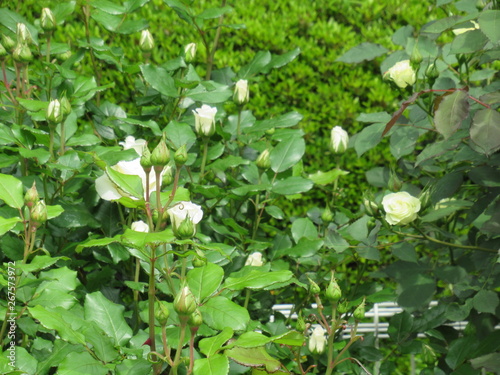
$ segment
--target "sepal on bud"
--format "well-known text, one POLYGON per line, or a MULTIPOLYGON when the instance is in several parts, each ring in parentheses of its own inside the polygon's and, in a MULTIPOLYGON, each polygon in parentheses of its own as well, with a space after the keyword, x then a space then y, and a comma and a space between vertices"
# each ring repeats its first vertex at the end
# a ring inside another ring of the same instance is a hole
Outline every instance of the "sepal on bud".
POLYGON ((24 23, 17 23, 17 29, 16 33, 17 39, 18 44, 28 44, 26 45, 33 43, 33 40, 30 32, 27 27, 24 23))
POLYGON ((203 319, 200 311, 196 308, 194 312, 190 314, 188 321, 188 325, 192 327, 199 327, 203 323, 203 319))
POLYGON ((185 164, 188 158, 186 146, 185 144, 183 145, 177 149, 174 155, 174 160, 176 164, 177 167, 181 166, 185 164))
POLYGON ((333 219, 334 216, 329 207, 327 206, 323 211, 321 217, 322 221, 325 223, 330 223, 333 219))
POLYGON ((151 159, 151 153, 148 148, 146 143, 143 149, 142 154, 140 160, 140 164, 145 172, 145 173, 149 173, 150 172, 153 165, 151 159))
POLYGON ((151 162, 154 167, 162 167, 162 168, 169 162, 170 158, 170 153, 167 146, 165 141, 163 137, 162 139, 158 144, 153 151, 151 155, 151 162))
POLYGON ((36 188, 36 183, 34 180, 32 187, 28 189, 24 197, 24 202, 26 206, 31 208, 32 207, 39 201, 39 196, 38 192, 36 188))
POLYGON ((26 43, 18 43, 16 47, 14 48, 13 55, 14 60, 18 62, 27 63, 31 62, 33 60, 33 56, 31 51, 29 47, 26 43))
POLYGON ((1 43, 9 53, 12 52, 16 45, 16 42, 11 38, 8 35, 2 34, 1 39, 1 43))
POLYGON ((317 283, 312 280, 308 277, 309 283, 310 283, 309 287, 309 291, 314 295, 318 295, 319 294, 321 290, 317 283))
POLYGON ((55 30, 57 25, 55 17, 51 10, 48 8, 43 8, 42 11, 40 23, 41 28, 45 31, 48 32, 55 30))
POLYGON ((342 292, 339 286, 334 277, 333 271, 332 274, 330 282, 325 293, 326 298, 330 301, 333 302, 338 302, 342 296, 342 292))
POLYGON ((31 211, 31 219, 32 219, 35 226, 38 227, 47 221, 47 209, 45 204, 43 200, 39 200, 34 206, 31 211))
POLYGON ((365 298, 363 298, 362 304, 358 305, 353 314, 353 316, 356 320, 360 320, 364 318, 365 316, 365 298))
POLYGON ((170 315, 170 311, 167 306, 166 302, 161 301, 157 301, 156 304, 155 313, 155 317, 160 324, 160 325, 164 326, 167 322, 170 315))
POLYGON ((188 215, 186 218, 177 225, 174 224, 172 229, 175 236, 179 239, 189 239, 193 237, 196 233, 196 226, 189 217, 188 215))

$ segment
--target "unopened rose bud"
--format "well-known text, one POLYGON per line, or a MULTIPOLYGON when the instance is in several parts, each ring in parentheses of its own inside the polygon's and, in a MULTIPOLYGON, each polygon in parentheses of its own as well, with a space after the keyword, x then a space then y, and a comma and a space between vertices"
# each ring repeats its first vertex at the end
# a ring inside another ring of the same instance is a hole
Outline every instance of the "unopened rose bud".
POLYGON ((18 62, 27 63, 31 62, 33 60, 33 56, 31 51, 28 45, 24 43, 20 43, 14 48, 13 55, 14 60, 18 62))
POLYGON ((300 310, 298 316, 296 323, 296 330, 300 332, 304 332, 306 330, 307 326, 300 310))
POLYGON ((333 302, 338 302, 342 296, 342 292, 339 286, 334 277, 333 271, 332 274, 330 282, 325 293, 326 298, 330 301, 333 302))
POLYGON ((197 249, 196 251, 196 255, 194 257, 192 262, 194 267, 202 267, 206 265, 207 263, 207 259, 205 255, 201 250, 197 249))
POLYGON ((338 154, 344 153, 346 151, 349 139, 348 133, 343 129, 339 126, 335 126, 331 131, 330 148, 331 149, 333 153, 338 154))
POLYGON ((47 221, 47 209, 45 204, 43 200, 39 200, 34 206, 31 211, 31 219, 32 219, 35 226, 38 227, 47 221))
POLYGON ((256 160, 256 163, 257 167, 263 170, 266 170, 270 168, 271 166, 270 153, 269 149, 265 149, 258 157, 256 160))
POLYGON ((55 17, 51 10, 48 8, 43 8, 42 11, 40 23, 41 28, 45 31, 51 31, 55 30, 56 26, 57 26, 55 17))
POLYGON ((61 104, 56 98, 49 103, 46 114, 46 117, 48 121, 54 124, 56 124, 60 123, 63 119, 63 115, 62 111, 61 104))
POLYGON ((186 145, 182 145, 181 147, 177 149, 174 155, 174 160, 177 166, 179 167, 185 164, 188 158, 187 149, 186 150, 186 145))
POLYGON ((149 30, 143 30, 141 34, 140 42, 139 43, 140 47, 143 52, 151 52, 154 48, 154 40, 149 30))
POLYGON ((196 310, 189 316, 188 323, 188 325, 192 327, 199 327, 203 323, 203 319, 201 313, 198 309, 194 309, 196 310))
POLYGON ((162 179, 162 184, 163 186, 167 186, 171 185, 174 179, 173 175, 173 171, 171 166, 166 166, 164 169, 162 179))
POLYGON ((173 303, 174 309, 179 315, 184 316, 189 316, 195 311, 197 307, 195 298, 188 286, 184 286, 181 290, 176 296, 173 303))
POLYGON ((308 345, 310 352, 316 354, 320 354, 324 352, 327 340, 325 336, 325 331, 320 325, 316 326, 311 335, 309 339, 309 345, 308 345))
POLYGON ((136 221, 131 224, 131 229, 134 231, 148 233, 149 231, 149 226, 144 221, 140 220, 141 221, 136 221))
POLYGON ((39 196, 38 192, 36 188, 36 182, 33 182, 33 184, 31 188, 27 190, 27 191, 24 197, 24 202, 26 206, 30 208, 34 206, 39 200, 39 196))
POLYGON ((184 50, 185 58, 184 58, 187 63, 189 63, 193 61, 196 55, 197 49, 197 44, 195 43, 189 43, 189 44, 185 46, 184 50))
POLYGON ((377 213, 379 208, 377 204, 375 203, 374 199, 373 194, 369 193, 365 193, 363 197, 363 201, 362 203, 365 211, 367 215, 372 216, 373 216, 377 213))
POLYGON ((308 277, 309 283, 310 283, 309 288, 310 293, 314 295, 318 295, 319 294, 321 290, 317 283, 316 283, 308 277))
POLYGON ((163 168, 169 162, 170 158, 170 153, 166 144, 165 140, 162 138, 151 154, 151 162, 154 167, 159 167, 163 168))
POLYGON ((334 216, 329 207, 327 206, 323 211, 321 217, 322 221, 325 223, 330 223, 333 219, 334 216))
POLYGON ((353 316, 356 320, 360 320, 364 318, 365 316, 365 299, 363 299, 362 303, 356 308, 353 314, 353 316))
POLYGON ((196 233, 196 226, 189 217, 187 217, 178 225, 174 225, 172 229, 175 236, 179 239, 189 239, 193 237, 196 233))
POLYGON ((423 60, 423 58, 418 47, 418 43, 415 43, 414 45, 410 59, 410 64, 414 70, 417 70, 418 67, 423 60))
POLYGON ((33 41, 32 37, 30 32, 24 23, 17 23, 17 30, 16 34, 17 38, 17 43, 20 44, 31 44, 33 41))
POLYGON ((266 130, 265 133, 266 135, 271 136, 275 133, 276 130, 273 126, 273 128, 266 130))
POLYGON ((3 58, 7 56, 8 54, 7 50, 5 48, 1 43, 0 46, 0 59, 3 60, 3 58))
POLYGON ((388 184, 388 188, 393 191, 399 191, 401 188, 402 187, 402 183, 397 174, 395 171, 391 171, 389 178, 388 184))
POLYGON ((343 301, 337 305, 337 312, 340 314, 345 314, 348 310, 348 303, 347 301, 343 301))
POLYGON ((202 107, 192 111, 195 117, 195 129, 198 134, 202 136, 208 137, 212 136, 215 132, 215 117, 217 112, 217 108, 206 105, 202 105, 202 107))
POLYGON ((59 100, 60 102, 63 118, 65 118, 71 113, 72 109, 71 104, 67 98, 66 96, 62 96, 59 100))
POLYGON ((245 263, 245 265, 250 266, 254 266, 259 267, 263 266, 262 253, 258 252, 253 252, 255 253, 250 254, 247 259, 245 263))
POLYGON ((155 305, 155 317, 158 322, 163 326, 166 325, 167 322, 170 315, 170 311, 166 303, 162 301, 157 301, 155 305))
POLYGON ((57 57, 58 61, 62 62, 66 61, 72 56, 72 52, 69 50, 67 51, 57 55, 57 57))
POLYGON ((240 105, 247 103, 249 100, 249 92, 248 81, 246 80, 241 80, 243 79, 236 81, 233 98, 234 102, 240 105))
POLYGON ((411 66, 410 60, 404 60, 398 62, 393 66, 384 74, 384 78, 392 81, 399 87, 404 89, 409 85, 413 85, 416 80, 416 76, 415 72, 411 66))
POLYGON ((142 154, 140 160, 140 164, 145 172, 145 173, 149 173, 151 170, 153 163, 152 165, 151 158, 151 153, 148 148, 146 144, 143 149, 142 154))
POLYGON ((2 34, 1 39, 1 43, 9 53, 12 52, 16 45, 16 43, 13 39, 8 36, 4 34, 2 34))

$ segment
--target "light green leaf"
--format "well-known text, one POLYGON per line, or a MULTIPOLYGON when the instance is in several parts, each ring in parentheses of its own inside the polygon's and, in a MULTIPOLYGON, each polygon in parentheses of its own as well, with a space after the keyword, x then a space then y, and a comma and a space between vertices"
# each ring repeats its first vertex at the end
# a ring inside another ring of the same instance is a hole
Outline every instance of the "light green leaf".
POLYGON ((196 87, 186 92, 185 95, 192 100, 210 104, 222 103, 228 100, 233 95, 233 91, 229 87, 225 85, 213 85, 208 88, 201 84, 196 87))
POLYGON ((473 30, 462 33, 456 36, 451 45, 450 52, 456 54, 463 54, 474 53, 482 49, 488 41, 488 38, 483 34, 481 30, 473 30))
POLYGON ((276 181, 273 185, 271 189, 272 192, 277 194, 284 195, 290 195, 302 193, 309 191, 313 187, 313 183, 311 180, 296 176, 298 177, 291 176, 291 177, 276 181))
POLYGON ((148 64, 146 65, 141 65, 140 68, 143 75, 145 79, 152 87, 163 95, 174 98, 178 96, 178 92, 175 83, 174 79, 169 75, 165 69, 148 64))
POLYGON ((189 150, 196 141, 196 134, 193 132, 192 127, 185 123, 181 123, 174 121, 172 121, 166 126, 165 131, 167 138, 173 145, 176 150, 183 145, 186 145, 186 149, 189 150))
POLYGON ((194 365, 194 375, 225 375, 229 373, 229 361, 227 356, 219 354, 212 357, 196 359, 194 365))
POLYGON ((285 53, 281 55, 272 55, 271 61, 268 65, 269 68, 279 68, 289 63, 295 59, 301 52, 300 48, 295 48, 295 49, 285 53))
POLYGON ((301 238, 305 237, 305 238, 313 240, 318 238, 318 232, 316 227, 312 221, 308 218, 300 218, 295 220, 292 224, 291 230, 293 239, 297 243, 301 238))
POLYGON ((142 179, 137 175, 130 175, 121 173, 109 167, 106 167, 106 173, 112 182, 118 186, 122 190, 126 193, 136 198, 140 199, 144 197, 144 192, 142 183, 142 179))
POLYGON ((378 44, 366 42, 352 48, 336 59, 335 61, 347 63, 359 63, 363 61, 369 61, 388 52, 388 49, 378 44))
POLYGON ((283 283, 289 281, 293 276, 292 271, 285 270, 270 272, 264 272, 257 269, 253 269, 247 274, 241 277, 228 277, 222 287, 231 290, 241 290, 246 288, 251 289, 262 289, 270 286, 277 283, 283 283))
POLYGON ((70 258, 64 257, 53 257, 45 255, 38 255, 33 258, 31 262, 27 264, 18 264, 17 267, 23 271, 28 273, 29 272, 33 272, 41 270, 49 267, 54 264, 61 259, 66 260, 70 258))
POLYGON ((187 277, 188 285, 192 292, 199 302, 201 302, 206 298, 212 295, 219 287, 224 277, 224 270, 219 266, 208 262, 205 266, 193 269, 188 272, 187 277))
POLYGON ((200 351, 208 357, 210 357, 217 353, 224 345, 233 335, 233 331, 230 327, 225 327, 218 335, 211 337, 202 339, 199 343, 200 351))
POLYGON ((58 367, 57 375, 105 375, 109 373, 109 369, 106 367, 99 361, 93 358, 88 352, 76 353, 72 352, 66 357, 62 361, 58 367))
POLYGON ((272 373, 278 371, 281 366, 280 362, 274 358, 269 355, 264 347, 248 348, 235 347, 225 351, 225 355, 232 359, 236 362, 242 365, 249 367, 265 367, 267 372, 272 373))
POLYGON ((124 6, 117 4, 107 0, 99 0, 97 1, 93 1, 92 0, 91 5, 97 9, 99 9, 107 13, 115 15, 120 15, 126 12, 126 10, 124 6))
POLYGON ((268 51, 259 51, 254 57, 252 61, 248 64, 242 67, 238 73, 239 78, 244 79, 248 79, 264 70, 271 61, 271 53, 268 51))
POLYGON ((0 217, 0 236, 1 236, 15 227, 15 225, 19 222, 21 222, 21 218, 17 217, 6 219, 2 217, 0 217))
POLYGON ((305 143, 303 138, 299 137, 290 137, 283 140, 270 152, 271 168, 274 172, 279 173, 284 171, 290 168, 297 163, 301 159, 304 154, 305 150, 305 143))
POLYGON ((88 320, 93 321, 105 331, 108 336, 114 339, 115 345, 125 346, 132 336, 132 330, 126 322, 123 316, 124 306, 115 304, 109 300, 100 292, 95 292, 86 295, 85 302, 85 319, 88 320))
POLYGON ((39 305, 49 309, 54 308, 61 307, 65 309, 70 309, 77 301, 75 297, 69 294, 65 291, 54 289, 56 286, 51 284, 52 288, 46 288, 42 285, 42 291, 38 290, 37 293, 41 293, 36 296, 38 297, 31 300, 28 305, 31 306, 37 306, 39 305))
POLYGON ((366 127, 359 133, 356 136, 354 147, 358 156, 358 157, 362 155, 367 151, 375 147, 382 139, 382 133, 385 127, 386 127, 386 123, 376 123, 366 127))
POLYGON ((349 172, 338 168, 325 172, 319 171, 313 174, 308 175, 308 178, 313 181, 314 184, 318 185, 322 185, 322 186, 330 184, 334 182, 341 176, 349 174, 349 172))
POLYGON ((217 7, 205 9, 203 12, 196 16, 197 18, 206 19, 211 19, 218 18, 223 15, 224 15, 233 11, 233 8, 229 6, 226 6, 222 7, 217 7))
POLYGON ((206 304, 200 306, 200 311, 203 317, 204 323, 210 327, 217 330, 222 330, 227 327, 237 331, 244 330, 250 320, 250 317, 247 310, 231 301, 227 298, 222 296, 218 296, 213 298, 210 298, 206 304))
POLYGON ((275 128, 285 128, 292 127, 298 124, 302 120, 303 116, 297 112, 294 111, 262 121, 258 121, 253 125, 243 128, 244 133, 248 133, 261 132, 275 128))
POLYGON ((463 90, 457 90, 452 93, 443 95, 435 113, 434 119, 436 130, 443 135, 445 139, 448 139, 452 134, 458 130, 462 123, 469 113, 468 93, 463 90))
POLYGON ((0 200, 2 200, 9 206, 15 208, 20 209, 24 206, 23 190, 23 186, 20 180, 12 176, 4 174, 0 174, 0 200))
POLYGON ((477 111, 474 115, 470 130, 470 135, 472 140, 486 155, 490 155, 500 149, 500 113, 492 108, 485 108, 477 111))

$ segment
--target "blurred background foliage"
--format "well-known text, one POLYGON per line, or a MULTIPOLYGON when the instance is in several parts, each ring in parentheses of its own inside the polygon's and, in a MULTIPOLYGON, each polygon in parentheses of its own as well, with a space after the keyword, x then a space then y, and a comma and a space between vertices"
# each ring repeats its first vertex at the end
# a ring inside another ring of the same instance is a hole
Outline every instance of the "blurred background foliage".
MULTIPOLYGON (((300 48, 300 55, 292 63, 272 71, 263 79, 250 82, 251 100, 247 107, 257 117, 278 115, 294 110, 304 116, 299 125, 304 131, 307 147, 304 162, 304 172, 312 174, 319 170, 327 171, 337 167, 337 161, 328 150, 329 134, 332 127, 340 125, 352 135, 360 131, 364 124, 355 119, 363 112, 393 112, 398 109, 399 93, 383 80, 380 65, 384 57, 356 65, 337 62, 337 58, 353 47, 363 42, 377 43, 391 51, 403 49, 392 42, 392 36, 397 29, 412 27, 416 30, 425 23, 442 16, 442 9, 437 8, 434 0, 385 0, 381 1, 323 0, 250 0, 226 3, 235 9, 224 17, 224 22, 242 28, 223 28, 218 50, 215 56, 215 68, 230 66, 236 71, 250 61, 258 51, 267 50, 274 54, 280 54, 300 48)), ((103 99, 120 106, 128 113, 134 113, 133 86, 130 73, 110 61, 140 63, 142 57, 139 46, 140 33, 127 34, 109 33, 94 19, 89 26, 91 37, 102 37, 105 45, 114 47, 107 53, 111 56, 108 62, 99 59, 100 68, 107 71, 100 85, 115 83, 115 87, 102 93, 103 99)), ((127 15, 127 20, 149 20, 144 26, 149 28, 158 46, 151 57, 152 63, 161 64, 179 55, 185 45, 192 42, 199 43, 198 61, 204 61, 205 53, 198 37, 162 0, 150 0, 135 12, 127 15)), ((388 165, 389 148, 382 148, 388 151, 380 153, 380 149, 367 152, 360 158, 352 151, 343 155, 341 168, 349 170, 349 174, 343 177, 339 185, 342 205, 355 211, 360 204, 359 193, 367 188, 365 173, 374 167, 388 165)), ((313 206, 323 207, 331 198, 331 192, 315 189, 302 199, 301 205, 281 203, 287 206, 292 216, 302 216, 313 206)), ((43 7, 51 7, 60 2, 27 0, 22 2, 4 1, 2 5, 22 14, 32 14, 29 21, 36 22, 43 7)), ((58 42, 74 45, 85 38, 84 22, 68 22, 64 26, 64 33, 55 33, 58 42)), ((220 1, 196 1, 197 10, 220 5, 220 1)), ((92 69, 92 64, 83 60, 78 63, 81 69, 92 69)), ((79 10, 70 17, 79 17, 84 18, 79 10)))

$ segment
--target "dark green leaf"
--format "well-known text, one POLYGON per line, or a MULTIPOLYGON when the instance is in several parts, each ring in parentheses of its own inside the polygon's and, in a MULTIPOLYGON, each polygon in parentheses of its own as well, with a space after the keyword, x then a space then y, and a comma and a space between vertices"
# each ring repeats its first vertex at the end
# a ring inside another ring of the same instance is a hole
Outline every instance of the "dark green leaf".
POLYGON ((500 303, 499 298, 497 293, 491 290, 480 290, 473 298, 473 305, 476 310, 480 313, 488 313, 495 314, 496 309, 500 303))
POLYGON ((244 79, 248 79, 257 74, 261 72, 271 61, 271 53, 268 51, 259 51, 254 57, 252 61, 248 64, 242 67, 238 73, 239 78, 244 79))
POLYGON ((500 149, 500 113, 492 108, 485 108, 477 111, 474 116, 470 130, 470 135, 472 140, 486 155, 490 155, 500 149))
POLYGON ((347 63, 359 63, 363 61, 369 61, 388 52, 389 50, 382 46, 374 43, 364 42, 359 45, 352 48, 339 57, 335 61, 347 63))
POLYGON ((457 90, 449 94, 443 95, 435 114, 434 119, 436 130, 443 135, 446 140, 455 132, 459 129, 463 121, 469 115, 469 108, 468 95, 467 91, 461 90, 457 90))
POLYGON ((404 311, 393 316, 390 320, 388 331, 388 333, 392 340, 393 340, 399 344, 407 340, 410 336, 412 332, 413 324, 413 316, 408 313, 409 312, 404 311))
POLYGON ((451 45, 451 53, 458 54, 463 54, 474 53, 482 49, 488 41, 488 38, 479 30, 471 30, 473 31, 468 31, 456 36, 451 45))
POLYGON ((448 350, 445 360, 448 365, 453 369, 455 369, 460 365, 466 360, 472 358, 470 357, 474 350, 477 345, 477 341, 475 337, 471 336, 467 336, 456 340, 452 342, 448 350))
POLYGON ((290 138, 283 140, 270 152, 271 168, 274 172, 279 173, 284 171, 290 168, 298 162, 302 157, 305 151, 305 143, 303 138, 297 137, 290 137, 290 138))

